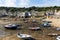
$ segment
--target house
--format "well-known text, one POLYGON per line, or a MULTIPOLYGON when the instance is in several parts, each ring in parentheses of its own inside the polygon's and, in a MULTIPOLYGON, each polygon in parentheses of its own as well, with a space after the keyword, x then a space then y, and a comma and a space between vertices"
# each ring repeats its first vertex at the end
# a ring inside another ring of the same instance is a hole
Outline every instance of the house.
POLYGON ((29 12, 20 12, 16 15, 18 16, 16 17, 27 18, 31 17, 31 13, 29 12))
POLYGON ((32 17, 33 16, 38 16, 39 12, 37 11, 31 10, 32 17))
POLYGON ((31 17, 31 13, 29 12, 25 12, 25 18, 27 18, 31 17))
POLYGON ((45 14, 46 18, 49 18, 60 19, 60 11, 54 10, 56 11, 47 11, 45 14))
POLYGON ((44 12, 43 11, 39 12, 40 11, 31 10, 32 17, 35 17, 44 16, 44 12))
POLYGON ((16 17, 18 13, 16 12, 14 12, 8 11, 8 16, 11 17, 16 17))
POLYGON ((60 11, 55 10, 55 13, 54 18, 59 19, 60 19, 60 11))
POLYGON ((18 12, 17 17, 19 17, 23 18, 25 16, 25 12, 18 12))
POLYGON ((9 11, 8 14, 9 17, 13 16, 13 13, 9 11))
POLYGON ((7 14, 6 10, 2 9, 4 10, 0 10, 0 17, 4 17, 8 16, 8 12, 7 14))
POLYGON ((45 14, 46 18, 53 18, 54 14, 54 12, 50 10, 51 11, 46 11, 45 14))

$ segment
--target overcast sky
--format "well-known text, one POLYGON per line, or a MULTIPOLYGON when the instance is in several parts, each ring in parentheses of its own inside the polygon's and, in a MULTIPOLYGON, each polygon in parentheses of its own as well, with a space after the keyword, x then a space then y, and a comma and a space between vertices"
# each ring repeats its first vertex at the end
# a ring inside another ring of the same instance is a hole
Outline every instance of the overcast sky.
POLYGON ((0 0, 0 6, 11 7, 26 7, 37 6, 41 7, 52 6, 60 6, 60 0, 0 0))

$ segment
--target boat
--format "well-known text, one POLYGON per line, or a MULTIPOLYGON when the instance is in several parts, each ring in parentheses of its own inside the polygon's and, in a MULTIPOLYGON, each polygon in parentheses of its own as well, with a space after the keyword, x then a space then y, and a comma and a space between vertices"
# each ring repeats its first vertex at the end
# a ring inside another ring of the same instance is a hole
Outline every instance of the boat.
POLYGON ((8 24, 4 26, 6 29, 18 29, 16 28, 20 25, 12 24, 8 24))
POLYGON ((60 36, 58 36, 57 35, 56 40, 60 40, 60 36))
POLYGON ((50 33, 47 35, 52 37, 60 35, 60 34, 54 33, 50 33))
POLYGON ((51 24, 47 23, 43 23, 42 25, 41 23, 41 26, 46 27, 51 27, 51 24))
POLYGON ((30 38, 33 36, 26 34, 22 34, 18 33, 17 36, 19 38, 25 39, 30 38))
POLYGON ((40 30, 40 27, 29 27, 29 30, 40 30))
POLYGON ((60 31, 60 27, 59 27, 55 29, 58 31, 60 31))

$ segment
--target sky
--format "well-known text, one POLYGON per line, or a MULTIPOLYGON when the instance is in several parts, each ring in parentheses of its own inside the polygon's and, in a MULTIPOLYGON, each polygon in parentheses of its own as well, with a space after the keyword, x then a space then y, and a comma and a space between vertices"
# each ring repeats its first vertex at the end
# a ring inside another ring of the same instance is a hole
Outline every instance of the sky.
POLYGON ((60 6, 60 0, 0 0, 0 6, 9 7, 31 7, 32 6, 41 7, 54 6, 60 6))

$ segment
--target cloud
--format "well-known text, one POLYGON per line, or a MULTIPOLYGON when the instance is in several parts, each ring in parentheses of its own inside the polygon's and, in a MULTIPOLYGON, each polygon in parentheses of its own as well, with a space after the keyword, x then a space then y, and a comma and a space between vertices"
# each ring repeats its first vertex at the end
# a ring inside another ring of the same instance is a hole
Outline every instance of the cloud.
POLYGON ((4 0, 0 0, 0 6, 3 6, 4 4, 4 0))
POLYGON ((40 0, 40 3, 38 4, 33 4, 33 5, 41 7, 53 6, 60 6, 60 0, 40 0))
POLYGON ((15 0, 0 0, 0 6, 3 6, 12 7, 16 6, 15 2, 17 1, 15 0))
POLYGON ((19 4, 17 5, 21 7, 25 7, 29 6, 29 4, 30 0, 20 0, 19 4))
POLYGON ((0 6, 11 7, 28 7, 29 5, 30 0, 0 0, 0 6))
POLYGON ((43 0, 44 3, 40 5, 45 6, 59 6, 60 2, 60 0, 43 0))
POLYGON ((15 6, 14 7, 16 6, 15 2, 16 4, 16 0, 5 0, 5 6, 11 7, 15 6))

